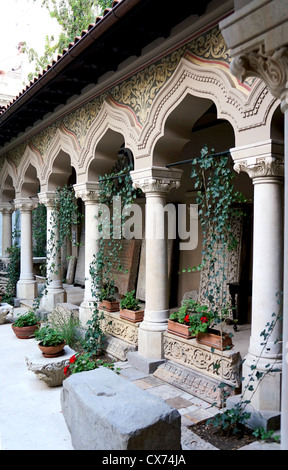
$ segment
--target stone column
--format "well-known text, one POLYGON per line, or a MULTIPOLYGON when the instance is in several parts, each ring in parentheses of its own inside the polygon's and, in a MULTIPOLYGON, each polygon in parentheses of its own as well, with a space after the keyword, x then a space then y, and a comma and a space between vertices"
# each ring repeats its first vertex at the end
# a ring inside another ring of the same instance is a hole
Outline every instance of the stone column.
MULTIPOLYGON (((283 175, 284 171, 283 152, 283 144, 270 141, 263 142, 230 150, 235 164, 235 171, 245 171, 252 178, 254 187, 253 268, 252 305, 252 320, 249 350, 243 365, 243 373, 244 381, 242 387, 243 391, 255 366, 254 374, 258 371, 264 373, 272 366, 280 371, 282 367, 282 321, 278 320, 264 348, 264 338, 261 334, 265 329, 268 333, 268 327, 279 313, 282 312, 282 305, 278 302, 282 300, 283 272, 283 175)), ((275 372, 265 376, 265 380, 250 382, 256 392, 245 392, 244 398, 251 401, 251 405, 258 410, 271 410, 279 414, 281 399, 281 372, 275 372)))
POLYGON ((2 214, 2 257, 8 257, 8 254, 6 252, 7 248, 11 247, 12 245, 12 215, 15 209, 13 205, 11 203, 7 202, 2 202, 0 205, 0 211, 2 214))
POLYGON ((76 198, 81 198, 85 205, 85 284, 84 299, 80 306, 79 313, 79 318, 83 327, 85 327, 87 321, 91 319, 93 312, 95 297, 93 294, 94 287, 93 289, 90 271, 90 266, 98 250, 97 225, 96 217, 98 214, 99 188, 99 183, 95 182, 83 183, 75 184, 74 187, 76 198))
POLYGON ((34 276, 33 269, 32 225, 32 211, 38 206, 38 201, 27 198, 14 199, 15 209, 19 209, 21 222, 21 246, 20 269, 20 278, 17 284, 16 293, 17 291, 17 297, 21 299, 34 299, 37 295, 37 284, 34 276))
POLYGON ((288 450, 288 319, 288 196, 287 180, 288 176, 288 115, 287 106, 288 100, 287 96, 288 90, 288 18, 287 3, 281 0, 265 1, 250 2, 220 23, 220 27, 232 59, 231 72, 242 81, 249 77, 259 77, 264 80, 270 91, 276 98, 280 98, 285 118, 285 165, 284 206, 285 210, 284 221, 284 270, 283 293, 283 341, 284 349, 283 359, 281 405, 281 449, 288 450))
POLYGON ((41 193, 38 194, 39 202, 45 205, 47 209, 47 255, 46 276, 47 284, 46 289, 41 300, 41 308, 48 311, 52 311, 58 303, 66 302, 67 298, 67 294, 63 287, 62 280, 61 254, 59 250, 56 249, 58 238, 58 231, 53 225, 53 198, 55 193, 52 191, 41 193))
POLYGON ((134 188, 140 188, 145 194, 146 199, 145 226, 146 248, 146 289, 145 310, 144 319, 139 328, 138 341, 138 355, 146 360, 153 368, 153 362, 156 363, 164 359, 163 340, 163 333, 167 328, 167 320, 169 316, 168 287, 168 265, 167 242, 167 234, 166 229, 162 235, 163 222, 164 218, 163 213, 163 209, 166 205, 168 192, 173 188, 179 188, 182 170, 169 170, 166 168, 152 167, 146 169, 131 172, 134 188))

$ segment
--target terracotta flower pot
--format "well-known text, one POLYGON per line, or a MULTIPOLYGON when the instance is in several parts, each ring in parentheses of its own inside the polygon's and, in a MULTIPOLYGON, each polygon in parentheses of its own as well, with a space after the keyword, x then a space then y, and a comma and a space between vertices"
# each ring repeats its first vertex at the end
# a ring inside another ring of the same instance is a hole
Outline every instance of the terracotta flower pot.
POLYGON ((189 329, 189 325, 184 324, 177 322, 178 321, 168 319, 168 327, 167 332, 170 333, 174 334, 183 338, 189 339, 192 338, 191 330, 190 332, 189 329))
POLYGON ((139 310, 135 311, 127 309, 120 309, 120 318, 128 320, 135 323, 137 322, 141 322, 143 320, 144 316, 144 310, 139 310))
POLYGON ((111 301, 113 302, 106 300, 101 301, 103 302, 99 302, 99 308, 101 308, 109 312, 118 312, 120 308, 120 302, 118 301, 111 301))
POLYGON ((37 323, 37 324, 29 326, 24 327, 20 327, 14 326, 12 323, 12 329, 14 332, 17 338, 22 339, 28 339, 34 337, 34 335, 35 331, 39 329, 40 325, 40 323, 37 323))
POLYGON ((61 356, 64 352, 65 340, 64 342, 58 345, 54 346, 45 346, 41 344, 43 343, 39 343, 38 346, 42 353, 43 357, 50 358, 61 356))
POLYGON ((204 333, 197 333, 196 338, 197 342, 214 348, 220 350, 231 349, 232 345, 233 346, 232 342, 232 338, 227 333, 219 331, 218 330, 208 329, 208 331, 204 333))

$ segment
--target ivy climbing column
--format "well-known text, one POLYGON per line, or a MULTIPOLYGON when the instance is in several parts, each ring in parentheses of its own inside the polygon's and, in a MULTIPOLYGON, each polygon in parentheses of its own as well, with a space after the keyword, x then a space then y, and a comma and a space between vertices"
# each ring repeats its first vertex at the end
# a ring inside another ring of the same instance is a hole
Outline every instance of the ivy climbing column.
POLYGON ((156 167, 152 167, 141 170, 131 172, 134 188, 140 188, 145 194, 146 199, 145 220, 146 256, 146 288, 145 311, 144 320, 139 327, 138 344, 138 355, 149 360, 153 369, 153 360, 156 363, 164 358, 163 341, 163 333, 167 328, 167 320, 169 315, 168 268, 167 237, 167 232, 164 220, 164 210, 167 200, 167 195, 172 188, 179 188, 182 170, 169 170, 166 168, 156 167))
POLYGON ((20 209, 21 225, 21 247, 20 270, 20 278, 17 284, 16 294, 19 299, 34 299, 37 295, 37 285, 33 271, 33 261, 32 238, 32 211, 38 206, 38 201, 27 198, 22 198, 20 199, 15 199, 14 201, 15 209, 20 209))
POLYGON ((14 204, 12 204, 8 202, 2 202, 0 205, 0 211, 2 214, 2 257, 8 257, 8 254, 6 252, 7 248, 11 247, 12 243, 12 215, 15 209, 13 205, 14 204))
POLYGON ((267 325, 271 325, 281 310, 281 295, 283 283, 283 177, 284 169, 283 154, 284 150, 283 144, 269 140, 261 143, 233 149, 231 153, 235 163, 235 171, 244 171, 252 178, 254 189, 253 268, 252 307, 252 319, 250 343, 248 352, 243 367, 244 386, 248 383, 252 368, 255 367, 260 374, 267 370, 267 364, 273 364, 278 371, 265 377, 251 396, 245 398, 250 399, 253 406, 258 410, 270 410, 276 412, 280 410, 282 355, 282 347, 282 322, 278 320, 271 334, 267 339, 263 348, 264 338, 262 331, 268 332, 267 325))
POLYGON ((86 183, 81 183, 73 185, 76 198, 81 198, 85 205, 85 289, 83 302, 81 303, 79 311, 79 318, 82 325, 85 326, 88 320, 91 320, 95 298, 90 272, 90 266, 98 250, 97 225, 96 217, 98 214, 99 188, 99 183, 88 182, 86 183))
POLYGON ((47 272, 46 276, 47 282, 46 290, 41 300, 41 307, 48 311, 52 311, 58 303, 66 302, 67 298, 67 295, 63 287, 62 278, 61 256, 60 252, 57 248, 58 236, 58 231, 53 221, 54 201, 54 197, 55 193, 52 191, 38 193, 39 202, 45 205, 47 209, 47 262, 46 266, 47 272))

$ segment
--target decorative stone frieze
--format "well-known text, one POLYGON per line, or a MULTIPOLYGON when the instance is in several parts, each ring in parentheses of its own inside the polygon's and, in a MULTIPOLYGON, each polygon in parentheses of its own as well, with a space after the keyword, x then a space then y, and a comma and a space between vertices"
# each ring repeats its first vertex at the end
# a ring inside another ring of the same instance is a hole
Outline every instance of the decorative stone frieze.
POLYGON ((106 333, 118 338, 129 343, 133 345, 137 345, 138 339, 138 330, 139 324, 135 324, 125 320, 119 318, 119 313, 113 313, 103 312, 104 317, 101 321, 101 327, 106 333))
POLYGON ((232 386, 239 387, 241 383, 241 356, 238 350, 219 351, 215 349, 212 353, 211 347, 201 345, 194 339, 187 340, 166 332, 164 335, 164 355, 166 359, 170 360, 192 369, 202 374, 232 386))

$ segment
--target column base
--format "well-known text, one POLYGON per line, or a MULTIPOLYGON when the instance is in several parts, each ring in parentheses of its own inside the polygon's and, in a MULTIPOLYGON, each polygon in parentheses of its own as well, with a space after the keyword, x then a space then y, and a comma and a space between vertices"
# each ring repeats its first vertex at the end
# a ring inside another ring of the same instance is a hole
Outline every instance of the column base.
POLYGON ((21 299, 25 299, 29 300, 34 299, 37 297, 37 282, 34 280, 19 280, 17 283, 16 290, 16 294, 17 298, 21 299))
POLYGON ((282 364, 279 359, 276 363, 274 358, 262 358, 260 359, 248 353, 245 359, 242 370, 243 381, 242 384, 242 394, 245 389, 245 394, 244 396, 245 400, 249 400, 252 407, 260 412, 263 410, 269 410, 273 411, 281 409, 281 375, 282 364), (277 369, 279 371, 266 373, 273 364, 273 369, 277 369), (257 381, 256 375, 257 372, 265 374, 257 381), (247 389, 251 384, 255 390, 250 391, 247 389), (254 381, 249 380, 251 375, 253 375, 254 381), (256 370, 250 368, 256 364, 256 370), (270 367, 266 366, 270 363, 270 367))
POLYGON ((146 323, 144 318, 144 320, 139 327, 138 336, 138 351, 140 355, 144 358, 155 359, 164 359, 164 355, 163 334, 167 328, 167 324, 158 325, 146 323))
POLYGON ((153 374, 158 367, 162 364, 166 362, 166 359, 160 359, 146 358, 140 355, 138 351, 134 352, 131 352, 127 353, 127 361, 137 369, 145 373, 149 374, 153 374))
POLYGON ((41 302, 41 308, 45 310, 50 312, 51 311, 55 308, 58 303, 63 303, 67 302, 67 294, 65 290, 63 289, 57 289, 49 290, 49 287, 46 294, 42 297, 41 302))
POLYGON ((84 299, 79 308, 79 318, 81 325, 81 326, 85 328, 88 321, 92 319, 93 312, 94 308, 94 303, 90 301, 85 300, 84 299))
MULTIPOLYGON (((250 413, 250 417, 247 420, 247 425, 253 429, 258 428, 264 428, 266 432, 272 430, 276 431, 280 429, 280 421, 281 415, 280 411, 274 410, 258 410, 249 404, 245 405, 245 412, 250 413)), ((235 408, 238 404, 241 398, 241 395, 235 395, 227 398, 226 403, 226 408, 231 409, 235 408)))

